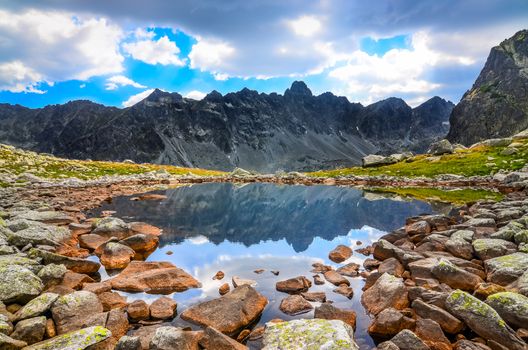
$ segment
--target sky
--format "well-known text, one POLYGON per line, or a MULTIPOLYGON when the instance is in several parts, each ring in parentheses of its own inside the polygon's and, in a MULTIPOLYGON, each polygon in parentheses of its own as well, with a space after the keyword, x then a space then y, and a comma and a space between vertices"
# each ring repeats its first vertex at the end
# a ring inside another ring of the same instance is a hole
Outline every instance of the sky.
POLYGON ((393 96, 402 98, 413 107, 435 95, 456 103, 471 86, 482 68, 491 48, 520 30, 528 28, 528 0, 380 0, 374 1, 352 0, 225 0, 153 0, 145 1, 123 0, 1 0, 0 5, 0 103, 19 104, 34 108, 81 99, 119 107, 127 107, 142 100, 155 88, 198 99, 215 89, 223 94, 240 90, 245 87, 262 92, 283 92, 296 80, 304 80, 315 95, 329 91, 365 105, 393 96))

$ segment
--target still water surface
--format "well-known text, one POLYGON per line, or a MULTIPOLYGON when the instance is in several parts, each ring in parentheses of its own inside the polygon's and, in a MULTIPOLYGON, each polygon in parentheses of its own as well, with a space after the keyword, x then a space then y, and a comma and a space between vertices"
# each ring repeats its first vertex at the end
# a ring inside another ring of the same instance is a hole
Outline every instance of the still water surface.
MULTIPOLYGON (((227 183, 212 183, 180 187, 156 192, 168 196, 164 201, 131 201, 129 196, 119 197, 93 212, 95 216, 103 210, 116 210, 116 216, 128 221, 143 221, 163 229, 159 248, 149 257, 147 261, 169 261, 189 272, 202 283, 203 287, 171 295, 178 303, 178 313, 194 303, 218 297, 218 287, 235 276, 257 280, 256 289, 270 300, 258 324, 263 324, 272 319, 313 318, 313 312, 295 316, 288 316, 279 310, 280 301, 288 295, 275 291, 276 281, 302 275, 312 280, 311 263, 320 262, 337 267, 341 266, 328 260, 328 253, 338 244, 350 245, 353 249, 367 246, 384 234, 402 226, 408 216, 437 212, 430 204, 416 200, 410 201, 395 200, 366 193, 356 188, 329 186, 301 186, 266 184, 253 184, 239 185, 227 183), (211 280, 218 270, 224 271, 226 277, 221 281, 211 280), (271 270, 281 271, 278 277, 272 274, 271 270), (264 269, 264 273, 256 274, 253 270, 264 269)), ((333 301, 337 307, 355 310, 358 316, 356 340, 362 349, 373 348, 373 342, 366 331, 370 321, 360 303, 361 289, 364 283, 361 277, 349 279, 354 290, 354 297, 350 300, 331 291, 336 287, 328 283, 320 286, 313 285, 310 291, 325 291, 328 299, 333 301)), ((142 294, 128 295, 130 300, 141 298, 148 302, 154 300, 157 296, 142 294)), ((355 253, 347 262, 356 262, 361 264, 365 256, 355 253)), ((178 317, 174 324, 185 324, 178 317)), ((248 344, 254 347, 258 344, 248 344)))

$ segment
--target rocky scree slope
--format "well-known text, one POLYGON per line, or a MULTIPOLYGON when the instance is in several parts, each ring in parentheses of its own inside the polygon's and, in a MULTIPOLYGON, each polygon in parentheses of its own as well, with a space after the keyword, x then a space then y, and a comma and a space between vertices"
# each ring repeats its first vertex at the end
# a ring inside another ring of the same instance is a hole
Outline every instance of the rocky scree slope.
POLYGON ((393 152, 400 149, 422 151, 435 139, 443 137, 447 132, 447 121, 454 104, 436 97, 413 109, 400 99, 390 98, 365 107, 329 93, 314 96, 303 82, 294 82, 284 95, 259 93, 246 89, 223 96, 215 90, 200 101, 184 98, 178 94, 156 90, 144 100, 129 108, 121 109, 96 104, 89 101, 75 101, 60 105, 52 105, 38 109, 31 109, 16 105, 0 104, 0 141, 23 148, 78 159, 116 160, 131 159, 137 162, 148 162, 224 170, 240 167, 265 172, 280 170, 312 170, 359 164, 363 155, 378 152, 393 152))
POLYGON ((517 33, 497 46, 492 48, 484 67, 471 89, 465 93, 462 100, 454 109, 450 118, 451 128, 447 137, 450 141, 468 145, 486 139, 511 136, 516 133, 528 128, 528 30, 522 30, 517 33))

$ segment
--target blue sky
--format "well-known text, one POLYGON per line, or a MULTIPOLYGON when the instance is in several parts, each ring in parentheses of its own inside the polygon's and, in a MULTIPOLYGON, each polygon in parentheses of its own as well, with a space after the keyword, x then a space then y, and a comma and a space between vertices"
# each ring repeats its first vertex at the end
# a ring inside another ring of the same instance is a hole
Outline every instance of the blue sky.
POLYGON ((128 106, 146 97, 153 87, 198 99, 214 89, 224 94, 247 87, 262 92, 283 92, 295 80, 304 80, 316 95, 328 91, 345 96, 351 101, 367 104, 392 96, 404 98, 410 105, 416 105, 435 95, 457 102, 479 73, 491 48, 524 27, 528 21, 528 2, 523 0, 490 0, 485 2, 473 0, 417 1, 408 0, 367 2, 350 0, 290 1, 235 0, 223 2, 209 0, 168 2, 157 0, 142 2, 119 0, 109 2, 100 0, 59 2, 48 0, 22 2, 8 0, 0 3, 0 101, 34 107, 82 99, 120 107, 128 106))

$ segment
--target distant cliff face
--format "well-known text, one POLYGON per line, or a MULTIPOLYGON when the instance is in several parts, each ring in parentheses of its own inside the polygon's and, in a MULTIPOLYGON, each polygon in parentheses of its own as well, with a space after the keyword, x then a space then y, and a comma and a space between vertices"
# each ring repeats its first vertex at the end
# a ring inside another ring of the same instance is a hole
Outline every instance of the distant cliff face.
POLYGON ((137 162, 154 162, 196 167, 230 170, 236 166, 263 172, 322 169, 359 164, 364 154, 405 150, 423 151, 435 139, 444 137, 446 130, 434 126, 446 124, 453 104, 435 97, 413 110, 403 100, 392 98, 366 107, 330 93, 314 96, 303 82, 294 82, 284 95, 259 93, 246 89, 223 96, 214 90, 201 101, 187 99, 176 93, 169 93, 156 90, 144 100, 129 108, 121 109, 99 105, 88 101, 77 101, 35 109, 0 104, 0 141, 21 147, 71 158, 109 160, 131 159, 137 162))
POLYGON ((498 46, 492 48, 484 67, 472 88, 466 93, 461 101, 455 108, 450 119, 451 127, 448 136, 449 140, 468 145, 485 139, 511 136, 516 133, 528 128, 528 30, 522 30, 509 39, 505 40, 498 46))

